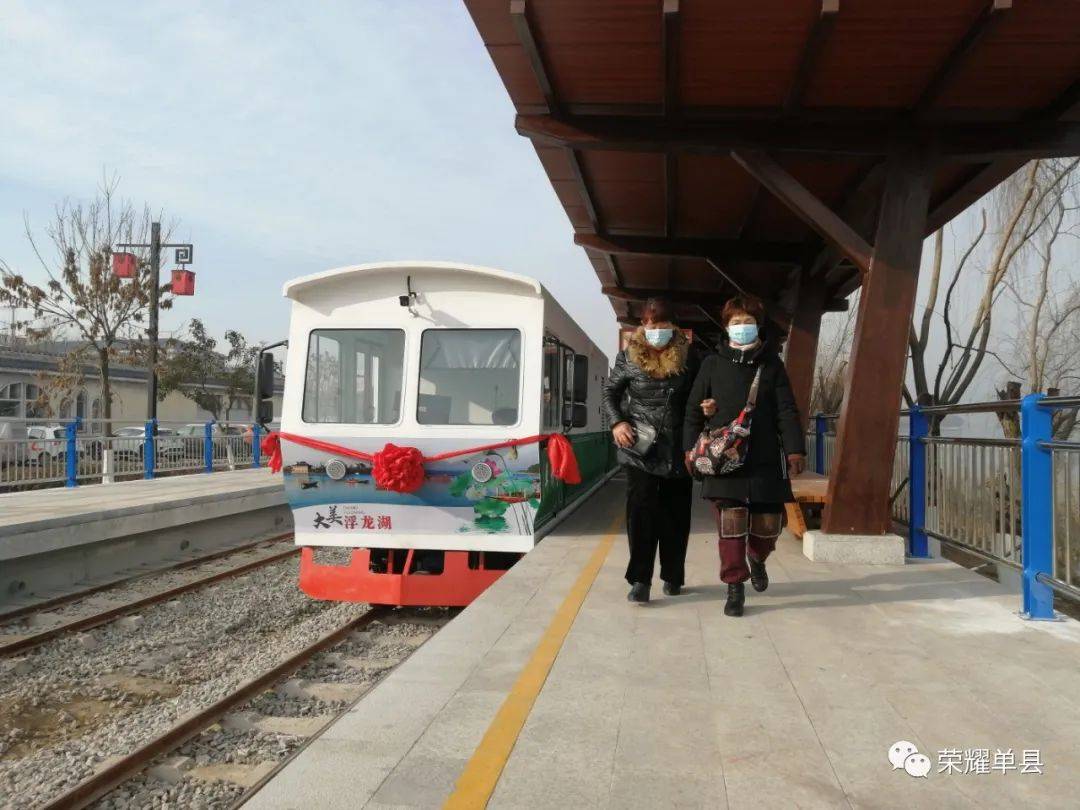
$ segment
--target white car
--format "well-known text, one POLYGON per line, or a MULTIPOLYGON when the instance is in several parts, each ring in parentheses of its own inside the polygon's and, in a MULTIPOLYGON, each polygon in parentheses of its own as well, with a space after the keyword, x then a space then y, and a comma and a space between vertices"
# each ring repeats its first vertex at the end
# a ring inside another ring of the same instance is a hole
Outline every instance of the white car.
POLYGON ((26 431, 28 442, 27 461, 31 463, 43 464, 47 462, 65 458, 67 446, 66 435, 66 428, 62 425, 52 425, 42 426, 29 426, 26 431))
MULTIPOLYGON (((113 434, 113 440, 109 443, 118 455, 142 457, 144 452, 145 438, 145 426, 131 426, 118 429, 113 434)), ((158 456, 167 457, 177 457, 183 455, 183 444, 181 439, 177 438, 174 431, 163 428, 158 428, 158 434, 156 452, 158 456)))

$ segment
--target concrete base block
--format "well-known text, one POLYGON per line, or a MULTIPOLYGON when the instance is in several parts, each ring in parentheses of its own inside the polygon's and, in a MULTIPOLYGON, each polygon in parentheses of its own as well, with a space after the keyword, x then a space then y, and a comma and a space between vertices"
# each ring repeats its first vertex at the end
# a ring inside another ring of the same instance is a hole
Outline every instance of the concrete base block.
POLYGON ((858 564, 904 565, 906 545, 903 538, 895 534, 873 535, 851 535, 827 534, 817 529, 805 532, 803 539, 803 552, 805 557, 812 561, 819 562, 858 564))

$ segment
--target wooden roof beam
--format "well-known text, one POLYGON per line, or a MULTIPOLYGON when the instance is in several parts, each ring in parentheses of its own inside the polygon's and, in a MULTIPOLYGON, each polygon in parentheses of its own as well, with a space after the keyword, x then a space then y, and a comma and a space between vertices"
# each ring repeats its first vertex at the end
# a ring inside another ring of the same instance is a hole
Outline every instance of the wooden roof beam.
POLYGON ((927 234, 933 233, 997 186, 1025 164, 1027 160, 1009 160, 973 166, 955 186, 939 201, 935 202, 927 219, 927 234))
MULTIPOLYGON (((511 0, 510 7, 511 20, 520 44, 526 55, 534 76, 546 102, 549 112, 556 113, 560 110, 560 103, 538 41, 530 24, 527 0, 511 0)), ((566 148, 565 153, 577 188, 593 230, 599 232, 601 228, 600 218, 579 156, 573 148, 566 148)), ((615 283, 621 283, 621 275, 615 258, 609 255, 604 258, 615 283)))
POLYGON ((819 56, 834 25, 839 8, 839 0, 822 0, 821 9, 804 44, 797 69, 783 106, 783 110, 786 115, 795 114, 801 107, 806 88, 818 62, 819 56))
POLYGON ((989 0, 982 10, 950 52, 946 56, 926 85, 912 109, 912 114, 921 117, 930 109, 955 77, 977 45, 1004 16, 1003 12, 1012 8, 1012 0, 989 0))
POLYGON ((612 254, 626 253, 631 254, 713 259, 720 261, 752 261, 781 264, 800 264, 807 257, 802 243, 780 242, 758 242, 734 239, 673 238, 649 236, 577 233, 574 238, 575 244, 590 250, 612 254))
POLYGON ((761 150, 856 156, 886 156, 899 144, 930 149, 951 161, 988 162, 999 159, 1065 157, 1080 154, 1080 122, 1063 121, 1051 122, 962 123, 903 121, 871 127, 854 127, 850 125, 794 119, 781 126, 764 121, 670 121, 651 118, 569 117, 518 114, 515 124, 518 133, 539 144, 583 150, 677 153, 722 154, 735 150, 761 150))
POLYGON ((559 106, 556 93, 537 41, 533 33, 528 17, 528 7, 527 0, 510 0, 510 14, 512 23, 520 44, 529 62, 533 75, 537 82, 550 112, 557 112, 559 106))
MULTIPOLYGON (((997 161, 973 167, 962 180, 945 196, 933 204, 928 219, 927 234, 935 231, 1021 168, 1028 161, 1022 158, 997 161)), ((1080 109, 1080 80, 1074 80, 1058 97, 1035 115, 1034 120, 1051 121, 1074 116, 1080 109)))
POLYGON ((1073 117, 1080 109, 1080 80, 1075 80, 1068 88, 1052 102, 1039 112, 1038 116, 1039 120, 1055 120, 1073 117))
POLYGON ((872 249, 861 236, 834 212, 766 154, 760 151, 747 150, 732 153, 733 159, 825 240, 851 259, 864 273, 868 271, 872 249))
MULTIPOLYGON (((619 285, 603 285, 600 293, 610 298, 628 301, 643 301, 653 297, 663 297, 675 304, 702 306, 723 305, 733 293, 716 290, 703 291, 699 290, 677 290, 641 287, 630 287, 619 285)), ((849 304, 846 298, 829 298, 823 302, 824 312, 838 312, 847 311, 849 304)))
POLYGON ((663 111, 665 116, 670 116, 676 113, 679 107, 679 0, 663 0, 663 10, 662 48, 664 65, 664 94, 663 111))

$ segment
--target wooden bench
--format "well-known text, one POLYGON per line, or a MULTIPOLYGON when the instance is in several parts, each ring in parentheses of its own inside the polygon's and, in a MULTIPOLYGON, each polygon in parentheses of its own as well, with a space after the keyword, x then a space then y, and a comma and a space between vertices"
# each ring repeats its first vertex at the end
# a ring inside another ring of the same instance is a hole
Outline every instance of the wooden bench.
POLYGON ((806 471, 792 479, 791 483, 795 501, 785 504, 787 516, 788 530, 796 537, 801 539, 807 530, 803 505, 822 505, 826 503, 828 484, 828 477, 815 472, 806 471))

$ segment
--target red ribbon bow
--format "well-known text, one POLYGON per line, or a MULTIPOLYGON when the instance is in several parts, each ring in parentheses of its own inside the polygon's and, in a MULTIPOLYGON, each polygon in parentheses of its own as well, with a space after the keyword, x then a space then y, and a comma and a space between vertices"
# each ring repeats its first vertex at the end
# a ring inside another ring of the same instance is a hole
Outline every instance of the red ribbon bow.
POLYGON ((422 486, 426 473, 424 467, 426 463, 503 448, 547 441, 548 460, 553 476, 568 484, 581 484, 580 470, 572 445, 567 437, 560 433, 544 434, 437 454, 426 458, 418 448, 387 443, 382 450, 373 454, 334 444, 289 433, 271 431, 261 441, 261 451, 269 456, 269 466, 272 472, 279 472, 282 466, 281 445, 282 439, 314 449, 367 461, 373 465, 372 475, 377 487, 398 492, 414 492, 422 486))

